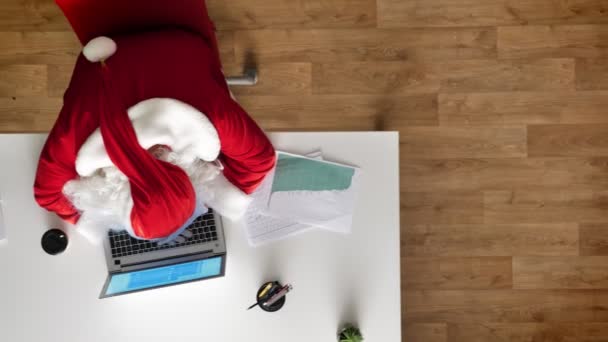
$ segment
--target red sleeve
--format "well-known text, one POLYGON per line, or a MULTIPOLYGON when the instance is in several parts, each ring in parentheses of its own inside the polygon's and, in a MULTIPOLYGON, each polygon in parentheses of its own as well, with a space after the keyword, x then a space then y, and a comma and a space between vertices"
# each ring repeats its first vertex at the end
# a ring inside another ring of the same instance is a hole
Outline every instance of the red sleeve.
POLYGON ((218 109, 222 113, 211 119, 217 129, 221 145, 221 152, 220 159, 224 167, 224 174, 229 181, 246 193, 252 193, 262 181, 266 174, 274 167, 276 158, 273 146, 263 131, 235 101, 228 97, 222 101, 218 109))
POLYGON ((60 217, 68 222, 75 223, 79 217, 79 213, 62 193, 65 183, 77 177, 75 166, 76 155, 80 147, 98 125, 98 119, 90 112, 94 99, 86 93, 91 93, 84 81, 88 74, 88 67, 81 56, 76 66, 77 71, 73 74, 82 76, 74 76, 64 98, 64 104, 58 118, 47 139, 40 156, 34 186, 34 198, 40 206, 55 213, 60 217))
POLYGON ((69 115, 68 110, 64 107, 42 150, 39 160, 34 187, 34 195, 36 200, 40 206, 50 211, 54 212, 60 217, 68 222, 75 223, 80 215, 77 211, 62 193, 63 186, 68 181, 75 178, 77 175, 75 168, 74 139, 72 132, 69 128, 69 115))

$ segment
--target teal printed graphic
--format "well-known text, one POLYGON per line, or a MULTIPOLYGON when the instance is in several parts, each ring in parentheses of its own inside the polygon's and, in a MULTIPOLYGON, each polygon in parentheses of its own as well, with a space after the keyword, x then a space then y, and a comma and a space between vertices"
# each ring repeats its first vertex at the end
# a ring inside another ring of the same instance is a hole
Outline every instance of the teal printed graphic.
POLYGON ((279 153, 272 190, 272 192, 289 191, 313 191, 336 190, 347 190, 351 185, 352 179, 355 172, 354 168, 317 161, 279 153))

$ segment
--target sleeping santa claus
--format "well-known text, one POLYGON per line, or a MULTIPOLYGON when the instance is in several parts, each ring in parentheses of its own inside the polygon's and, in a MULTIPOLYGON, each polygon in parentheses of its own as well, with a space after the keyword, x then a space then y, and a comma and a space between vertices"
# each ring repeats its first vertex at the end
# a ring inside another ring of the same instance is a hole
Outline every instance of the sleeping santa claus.
POLYGON ((264 133, 230 95, 221 67, 213 27, 202 0, 159 1, 123 0, 57 0, 84 46, 82 54, 78 57, 69 86, 64 95, 64 105, 41 153, 34 188, 35 198, 40 205, 76 225, 78 230, 94 241, 100 241, 109 229, 126 230, 135 238, 168 242, 210 207, 229 219, 237 219, 244 214, 250 201, 249 196, 275 164, 275 151, 264 133))

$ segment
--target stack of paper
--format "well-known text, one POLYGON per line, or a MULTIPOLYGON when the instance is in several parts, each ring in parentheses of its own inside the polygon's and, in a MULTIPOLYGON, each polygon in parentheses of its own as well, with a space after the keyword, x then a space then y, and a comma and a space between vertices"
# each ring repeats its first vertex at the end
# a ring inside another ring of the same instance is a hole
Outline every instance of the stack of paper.
POLYGON ((277 152, 277 166, 265 179, 259 188, 252 195, 254 199, 246 215, 247 233, 249 243, 254 246, 267 242, 278 240, 310 229, 315 227, 345 233, 350 232, 355 201, 361 171, 355 167, 324 161, 319 152, 314 153, 303 156, 282 152, 277 152))

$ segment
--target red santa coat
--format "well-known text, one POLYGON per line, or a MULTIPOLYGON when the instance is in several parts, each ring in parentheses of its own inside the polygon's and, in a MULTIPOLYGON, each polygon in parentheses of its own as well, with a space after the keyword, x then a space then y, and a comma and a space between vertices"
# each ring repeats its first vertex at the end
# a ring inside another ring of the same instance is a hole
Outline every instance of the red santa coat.
MULTIPOLYGON (((167 236, 180 226, 192 212, 192 206, 184 205, 183 213, 176 213, 175 203, 164 197, 162 186, 146 185, 145 170, 139 167, 137 156, 142 156, 139 150, 133 155, 124 145, 137 146, 137 141, 125 110, 142 101, 153 98, 172 98, 190 105, 206 115, 217 131, 221 145, 219 158, 223 165, 226 178, 244 192, 251 193, 274 165, 275 156, 273 147, 263 132, 239 105, 231 98, 221 70, 213 38, 179 29, 164 29, 133 34, 119 34, 110 36, 118 46, 117 53, 107 60, 105 70, 100 64, 87 61, 82 55, 78 58, 70 84, 64 96, 64 105, 41 153, 34 188, 35 199, 40 205, 72 223, 78 220, 80 213, 61 192, 65 184, 78 176, 75 166, 77 153, 88 137, 101 125, 102 135, 105 127, 104 143, 112 160, 131 180, 135 179, 143 189, 142 202, 148 211, 143 215, 132 215, 135 233, 143 238, 155 238, 167 236), (165 222, 153 229, 144 227, 149 222, 165 222), (166 200, 165 205, 158 209, 158 200, 166 200), (122 164, 121 160, 127 160, 126 166, 122 164)), ((191 189, 183 189, 184 184, 183 180, 172 184, 177 201, 182 201, 192 197, 191 189)), ((165 165, 161 168, 164 173, 154 175, 166 181, 181 177, 179 171, 165 165)), ((131 184, 134 198, 136 194, 133 180, 131 184)))

